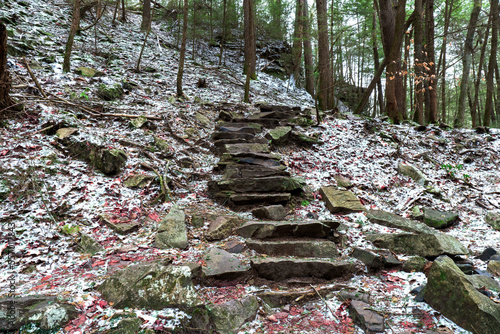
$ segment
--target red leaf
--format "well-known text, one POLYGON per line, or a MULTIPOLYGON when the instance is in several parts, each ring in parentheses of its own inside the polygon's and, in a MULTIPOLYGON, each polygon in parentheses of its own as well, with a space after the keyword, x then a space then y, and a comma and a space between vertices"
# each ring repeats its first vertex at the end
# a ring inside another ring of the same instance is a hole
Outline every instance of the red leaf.
POLYGON ((52 276, 53 275, 49 275, 44 277, 40 280, 42 281, 45 281, 51 278, 52 276))
POLYGON ((0 154, 2 156, 4 156, 8 154, 9 150, 5 149, 1 151, 0 154))
POLYGON ((148 217, 151 219, 157 222, 161 221, 160 220, 160 218, 158 214, 154 212, 151 213, 150 214, 149 212, 148 217))

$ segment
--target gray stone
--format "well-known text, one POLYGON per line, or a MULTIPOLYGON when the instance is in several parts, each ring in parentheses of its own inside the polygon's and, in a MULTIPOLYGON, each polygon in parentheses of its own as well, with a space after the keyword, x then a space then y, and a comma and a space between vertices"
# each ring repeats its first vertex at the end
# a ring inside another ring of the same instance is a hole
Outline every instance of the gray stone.
POLYGON ((185 249, 188 245, 187 231, 185 221, 185 216, 184 211, 175 206, 170 209, 168 214, 161 222, 159 226, 158 233, 155 238, 155 247, 162 249, 175 248, 185 249))
POLYGON ((240 253, 245 249, 245 245, 242 243, 238 241, 234 240, 230 240, 230 241, 224 243, 224 245, 223 245, 225 250, 231 253, 240 253))
POLYGON ((365 250, 355 247, 351 255, 352 257, 356 258, 361 261, 367 266, 372 269, 376 270, 381 268, 386 267, 396 266, 401 264, 391 253, 385 250, 375 250, 373 251, 365 250))
POLYGON ((260 207, 253 210, 252 209, 252 213, 256 218, 261 219, 265 219, 274 220, 276 221, 283 220, 287 214, 287 212, 283 206, 281 205, 272 205, 270 206, 260 207))
POLYGON ((125 165, 127 160, 127 156, 122 150, 112 149, 108 149, 100 148, 102 149, 92 150, 92 151, 89 157, 93 165, 102 172, 107 175, 113 175, 118 174, 125 165))
POLYGON ((411 256, 403 263, 402 270, 408 272, 423 272, 425 267, 428 262, 426 259, 420 256, 411 256))
POLYGON ((225 170, 222 179, 227 180, 238 178, 255 178, 277 176, 285 176, 289 177, 291 173, 278 169, 264 166, 252 165, 228 165, 225 170))
POLYGON ((327 207, 331 213, 347 213, 364 211, 365 207, 361 204, 359 200, 352 192, 343 190, 338 190, 331 187, 321 187, 320 191, 323 201, 325 201, 327 207))
POLYGON ((101 84, 98 87, 97 92, 97 96, 106 101, 111 101, 115 100, 119 98, 123 95, 123 90, 120 84, 109 85, 101 84))
POLYGON ((232 279, 237 278, 248 273, 249 267, 248 265, 241 262, 237 257, 230 253, 222 249, 215 247, 211 247, 208 251, 204 257, 205 265, 202 270, 204 278, 232 279))
POLYGON ((80 239, 77 245, 75 250, 80 253, 88 254, 92 254, 93 255, 96 253, 104 250, 104 248, 91 237, 85 234, 81 234, 80 239))
POLYGON ((485 219, 486 223, 492 227, 494 229, 498 231, 500 231, 500 212, 496 211, 490 211, 486 214, 485 219))
POLYGON ((139 332, 141 328, 143 322, 141 319, 137 318, 126 318, 119 321, 116 327, 112 328, 111 329, 108 333, 109 334, 135 334, 139 332))
POLYGON ((270 140, 271 140, 273 144, 277 145, 285 143, 289 137, 292 129, 290 126, 279 126, 275 128, 270 130, 269 130, 265 137, 270 140))
POLYGON ((124 235, 135 232, 139 229, 141 225, 136 221, 131 220, 127 218, 117 217, 113 217, 103 214, 99 216, 105 224, 114 231, 120 235, 124 235))
POLYGON ((305 257, 328 258, 333 258, 338 257, 338 252, 334 242, 326 240, 288 240, 268 241, 254 240, 250 239, 246 241, 246 245, 251 249, 261 254, 266 254, 272 256, 288 256, 305 257))
POLYGON ((259 277, 270 280, 281 281, 292 278, 315 278, 328 280, 345 276, 348 277, 352 275, 355 267, 353 262, 337 260, 329 261, 323 260, 319 260, 276 258, 269 257, 265 258, 255 258, 251 260, 251 265, 259 277))
POLYGON ((226 144, 225 147, 225 152, 227 152, 231 154, 238 153, 268 153, 270 152, 268 144, 250 143, 240 143, 238 144, 226 144))
POLYGON ((490 261, 487 266, 487 271, 493 275, 499 277, 500 277, 500 261, 498 261, 492 260, 494 261, 490 261))
POLYGON ((352 300, 349 306, 349 314, 355 323, 367 333, 381 333, 385 331, 384 324, 384 317, 375 312, 370 309, 370 305, 362 301, 352 300))
POLYGON ((468 250, 455 238, 451 236, 443 234, 414 234, 403 233, 399 234, 381 234, 367 235, 367 239, 372 242, 375 246, 382 248, 387 248, 397 253, 402 253, 408 255, 419 255, 425 257, 435 257, 441 255, 463 255, 468 254, 468 250))
POLYGON ((105 73, 94 69, 92 68, 84 67, 80 67, 75 70, 75 73, 88 77, 100 77, 105 76, 105 73))
POLYGON ((465 329, 475 333, 488 334, 497 334, 500 327, 500 304, 496 303, 485 295, 478 291, 471 281, 468 276, 461 272, 452 259, 446 256, 441 256, 434 261, 428 274, 428 282, 425 288, 424 297, 426 302, 436 310, 457 324, 465 329))
POLYGON ((115 308, 121 309, 126 307, 133 308, 162 309, 170 307, 195 307, 202 304, 191 280, 191 271, 189 267, 183 266, 164 265, 159 261, 131 265, 124 269, 117 272, 103 282, 98 289, 101 293, 103 298, 109 302, 113 302, 115 308))
POLYGON ((147 186, 153 181, 155 177, 153 175, 145 174, 138 174, 130 176, 123 183, 125 187, 134 189, 137 188, 143 188, 147 186))
POLYGON ((350 188, 353 186, 351 182, 348 178, 338 174, 334 175, 334 177, 337 183, 337 186, 346 188, 350 188))
POLYGON ((400 162, 397 167, 397 171, 402 174, 407 176, 413 179, 414 181, 423 186, 428 184, 429 182, 425 175, 419 170, 415 167, 409 164, 405 164, 400 162))
POLYGON ((144 116, 141 115, 141 116, 135 118, 130 121, 130 125, 132 128, 139 129, 145 124, 148 122, 148 119, 144 116))
POLYGON ((255 221, 246 223, 236 230, 240 236, 247 238, 263 239, 272 238, 300 237, 321 238, 325 238, 329 235, 332 228, 329 226, 317 220, 305 220, 307 221, 285 222, 261 222, 255 221))
POLYGON ((68 137, 78 132, 78 128, 70 127, 68 128, 60 128, 56 131, 56 135, 59 139, 63 139, 68 137))
POLYGON ((211 122, 209 118, 203 114, 199 112, 196 112, 195 118, 205 127, 207 128, 208 127, 211 125, 211 122))
POLYGON ((234 229, 241 225, 242 221, 236 217, 223 216, 219 216, 221 217, 217 217, 215 221, 211 222, 208 230, 206 234, 206 239, 211 241, 216 240, 220 240, 225 238, 231 235, 234 229))
POLYGON ((436 231, 425 224, 420 222, 411 220, 392 213, 380 210, 368 210, 366 213, 367 218, 373 223, 410 232, 421 233, 436 233, 436 231))
POLYGON ((245 323, 254 319, 260 306, 256 296, 249 296, 241 300, 231 300, 223 304, 219 304, 211 305, 209 311, 210 317, 213 321, 217 333, 226 334, 237 333, 239 328, 245 323))
POLYGON ((458 213, 450 212, 446 212, 435 210, 428 208, 424 208, 424 223, 431 227, 439 229, 446 228, 458 221, 459 217, 458 213))
POLYGON ((368 293, 357 291, 352 291, 344 289, 343 289, 337 293, 337 297, 338 297, 340 301, 355 300, 364 302, 368 304, 370 303, 370 294, 368 293))
POLYGON ((245 194, 231 194, 227 197, 229 197, 230 201, 238 205, 252 204, 267 203, 281 203, 288 202, 291 198, 291 193, 247 193, 245 194))
POLYGON ((302 190, 305 185, 305 181, 301 178, 280 176, 271 176, 273 177, 257 178, 245 178, 229 180, 215 181, 210 181, 208 185, 210 192, 215 193, 223 191, 232 191, 238 193, 255 193, 264 192, 268 193, 289 192, 302 190))
POLYGON ((12 298, 12 297, 0 299, 0 332, 14 332, 24 325, 31 323, 36 325, 43 330, 52 330, 59 329, 68 322, 76 317, 78 313, 74 306, 60 301, 54 296, 24 296, 26 297, 12 298), (13 321, 7 316, 12 315, 13 321))
POLYGON ((193 215, 191 218, 191 225, 196 228, 200 228, 204 226, 205 222, 205 217, 201 215, 193 215))
POLYGON ((251 139, 255 138, 255 135, 250 133, 244 132, 229 132, 225 131, 227 132, 216 132, 212 135, 212 139, 217 141, 218 140, 239 140, 240 142, 244 142, 251 139))

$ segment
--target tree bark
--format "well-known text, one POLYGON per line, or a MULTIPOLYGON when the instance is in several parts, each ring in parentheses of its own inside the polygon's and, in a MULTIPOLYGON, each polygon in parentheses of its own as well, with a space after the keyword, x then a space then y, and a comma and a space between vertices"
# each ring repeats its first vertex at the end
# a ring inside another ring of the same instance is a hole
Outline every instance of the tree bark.
POLYGON ((141 30, 145 31, 149 31, 151 28, 151 0, 144 0, 143 7, 142 17, 141 30))
POLYGON ((9 95, 10 90, 11 86, 11 81, 10 74, 7 68, 7 33, 6 26, 0 21, 0 108, 3 109, 12 105, 13 103, 9 95))
POLYGON ((486 81, 487 89, 486 96, 486 100, 483 124, 486 128, 490 126, 491 118, 494 114, 493 108, 493 104, 494 84, 493 79, 495 68, 497 52, 498 38, 498 27, 499 5, 498 0, 490 0, 490 7, 491 27, 492 34, 491 35, 491 49, 489 61, 488 66, 488 71, 486 81))
POLYGON ((122 15, 120 19, 121 22, 126 22, 126 9, 125 0, 122 0, 122 15))
POLYGON ((480 117, 476 117, 479 124, 476 123, 476 118, 472 118, 472 127, 474 128, 481 124, 481 115, 479 111, 479 91, 483 66, 486 52, 486 48, 488 43, 490 23, 491 23, 491 18, 490 16, 487 26, 483 43, 481 50, 480 58, 475 85, 474 93, 473 107, 470 114, 475 113, 480 117))
POLYGON ((321 110, 333 109, 333 97, 331 93, 333 84, 332 82, 329 55, 328 27, 327 22, 327 5, 326 0, 316 0, 318 32, 318 56, 319 78, 319 85, 317 93, 318 105, 321 110))
MULTIPOLYGON (((374 57, 374 68, 376 74, 380 67, 379 53, 378 50, 376 36, 377 19, 377 15, 378 9, 376 0, 373 1, 374 9, 372 19, 372 45, 374 57)), ((380 110, 380 114, 385 114, 385 108, 381 81, 379 77, 376 83, 377 86, 378 100, 380 110)), ((375 105, 374 108, 375 110, 375 105)))
POLYGON ((180 51, 179 64, 177 78, 177 96, 182 98, 183 94, 182 86, 184 66, 186 47, 187 36, 188 16, 188 0, 184 0, 183 17, 183 29, 181 47, 180 51))
POLYGON ((197 16, 197 8, 196 0, 193 0, 193 13, 192 32, 193 32, 192 37, 192 60, 195 61, 196 57, 196 36, 197 16))
POLYGON ((447 39, 448 31, 451 19, 451 15, 453 8, 454 0, 451 0, 451 2, 445 0, 445 17, 443 37, 443 42, 440 57, 438 64, 437 73, 441 75, 441 109, 442 107, 441 117, 442 121, 446 123, 446 60, 447 44, 447 39), (443 70, 441 72, 439 67, 442 65, 443 70))
POLYGON ((427 107, 427 123, 436 123, 438 119, 437 112, 437 83, 436 76, 435 53, 435 31, 434 24, 435 26, 434 13, 434 0, 426 0, 426 8, 425 12, 426 20, 426 37, 427 63, 428 69, 427 78, 429 103, 427 107))
POLYGON ((291 75, 295 86, 298 86, 299 79, 300 75, 300 71, 302 51, 303 27, 303 12, 304 0, 297 0, 296 4, 295 25, 293 37, 292 56, 292 60, 291 75))
POLYGON ((414 120, 418 123, 422 125, 424 124, 424 71, 423 64, 425 60, 425 55, 423 47, 424 42, 423 20, 423 0, 415 0, 415 10, 414 8, 415 17, 413 25, 414 25, 414 67, 415 75, 414 79, 415 93, 415 111, 414 120))
POLYGON ((72 22, 66 45, 64 58, 63 65, 63 72, 70 72, 70 60, 74 41, 74 37, 76 33, 79 26, 80 16, 80 0, 74 0, 73 13, 72 18, 72 22))
POLYGON ((304 56, 305 78, 305 87, 307 92, 314 98, 314 70, 312 49, 311 40, 311 28, 310 19, 308 11, 308 5, 305 1, 303 8, 304 30, 304 39, 303 43, 304 51, 304 56))
POLYGON ((249 73, 251 79, 256 79, 255 69, 256 65, 256 57, 255 20, 254 5, 253 0, 244 0, 244 37, 245 39, 244 56, 245 54, 244 61, 243 73, 245 74, 249 73))
POLYGON ((405 110, 405 104, 402 100, 403 94, 403 86, 401 72, 401 46, 405 30, 406 0, 399 0, 395 3, 391 0, 379 0, 380 18, 380 22, 382 33, 382 39, 387 67, 386 78, 386 107, 388 115, 395 124, 399 124, 400 121, 406 117, 405 110))
POLYGON ((474 0, 474 5, 472 9, 466 36, 464 48, 464 54, 462 60, 463 72, 460 87, 460 93, 458 103, 458 113, 457 117, 454 122, 454 127, 463 127, 465 120, 466 99, 468 87, 469 76, 471 60, 474 49, 473 48, 473 43, 475 31, 482 5, 482 0, 474 0))
POLYGON ((222 64, 223 58, 224 45, 226 36, 226 22, 227 4, 227 0, 223 0, 223 10, 222 33, 220 45, 219 68, 222 64))

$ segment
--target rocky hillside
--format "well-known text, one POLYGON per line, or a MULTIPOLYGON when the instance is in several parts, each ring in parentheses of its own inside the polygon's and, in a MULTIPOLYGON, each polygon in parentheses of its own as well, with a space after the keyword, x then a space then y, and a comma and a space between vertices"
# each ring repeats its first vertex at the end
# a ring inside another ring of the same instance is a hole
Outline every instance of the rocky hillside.
MULTIPOLYGON (((352 115, 345 106, 324 114, 318 126, 313 102, 303 90, 289 88, 285 82, 261 72, 251 86, 252 104, 242 104, 243 79, 238 49, 228 49, 225 66, 218 67, 218 48, 200 44, 198 54, 188 56, 184 81, 185 99, 174 97, 178 54, 172 29, 164 22, 154 22, 143 53, 140 72, 135 71, 145 34, 139 30, 140 16, 131 12, 127 23, 112 27, 110 8, 97 25, 77 35, 70 73, 61 73, 62 56, 71 18, 69 5, 64 1, 13 1, 0 5, 0 16, 9 28, 9 66, 14 86, 11 96, 24 106, 21 111, 5 113, 0 125, 0 331, 28 333, 430 333, 497 333, 500 326, 500 173, 500 132, 496 129, 453 129, 435 126, 392 125, 385 119, 370 119, 352 115)), ((93 24, 92 10, 82 22, 82 29, 93 24)))

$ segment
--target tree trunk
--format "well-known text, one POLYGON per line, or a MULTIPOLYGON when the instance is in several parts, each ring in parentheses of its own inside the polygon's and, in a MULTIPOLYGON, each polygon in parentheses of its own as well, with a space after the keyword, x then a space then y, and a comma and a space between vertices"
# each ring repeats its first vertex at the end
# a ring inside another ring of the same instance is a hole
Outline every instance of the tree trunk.
POLYGON ((185 56, 186 48, 187 35, 188 17, 188 0, 184 0, 183 17, 183 27, 181 47, 180 51, 179 64, 177 78, 177 97, 183 97, 182 83, 184 67, 185 56))
MULTIPOLYGON (((375 73, 379 71, 380 65, 379 54, 377 44, 376 34, 377 20, 377 15, 378 9, 376 0, 372 3, 374 4, 374 9, 372 19, 372 45, 374 57, 374 67, 375 73)), ((378 100, 380 111, 380 115, 385 114, 385 108, 381 81, 379 77, 376 83, 377 86, 378 100)))
POLYGON ((295 86, 298 86, 300 71, 302 51, 303 27, 303 12, 304 0, 297 0, 296 4, 295 25, 293 38, 292 55, 291 80, 295 86))
POLYGON ((310 19, 308 11, 308 5, 305 1, 303 8, 304 30, 304 39, 303 43, 304 51, 304 56, 305 78, 305 88, 308 93, 314 98, 314 70, 312 49, 311 40, 311 34, 310 30, 311 28, 310 19))
POLYGON ((114 12, 112 22, 112 26, 115 26, 115 23, 117 15, 118 9, 120 4, 120 0, 116 0, 114 12))
POLYGON ((151 28, 151 0, 144 0, 143 7, 142 17, 141 30, 145 31, 149 31, 151 28))
POLYGON ((227 0, 224 0, 223 3, 223 14, 222 29, 222 33, 220 45, 219 65, 219 67, 222 65, 223 57, 224 46, 226 34, 226 22, 227 4, 227 0))
POLYGON ((427 0, 426 5, 426 40, 428 75, 428 87, 429 103, 427 109, 427 123, 436 123, 438 119, 437 110, 437 83, 436 76, 435 53, 435 31, 434 24, 435 26, 434 13, 434 0, 427 0))
POLYGON ((66 45, 64 58, 63 65, 63 72, 70 72, 70 60, 74 41, 74 37, 76 33, 79 26, 80 16, 80 0, 74 0, 73 13, 72 18, 72 22, 66 45))
POLYGON ((125 0, 122 0, 122 14, 121 19, 120 17, 121 22, 126 22, 126 11, 125 0))
POLYGON ((454 0, 451 0, 451 2, 445 0, 445 17, 443 37, 443 42, 440 57, 438 64, 437 73, 441 75, 441 96, 442 102, 441 109, 442 107, 441 117, 442 121, 446 123, 446 60, 447 44, 447 39, 448 31, 451 19, 451 14, 453 10, 453 6, 454 0), (441 65, 443 69, 441 72, 441 65))
POLYGON ((249 73, 251 79, 256 79, 255 69, 256 65, 256 54, 255 25, 255 20, 254 7, 253 0, 244 0, 244 37, 245 41, 244 52, 244 62, 243 73, 245 74, 249 73))
POLYGON ((489 33, 489 29, 491 21, 491 17, 490 16, 487 26, 484 39, 483 44, 481 48, 480 60, 479 62, 476 80, 474 89, 474 93, 473 108, 470 112, 474 112, 480 117, 477 117, 478 124, 477 125, 474 118, 472 121, 472 127, 480 126, 481 122, 481 115, 479 111, 479 91, 482 73, 482 70, 484 62, 487 44, 488 44, 489 33))
POLYGON ((491 116, 494 115, 493 107, 493 103, 494 85, 493 79, 495 68, 497 52, 498 38, 498 23, 499 7, 498 0, 490 0, 490 7, 491 27, 492 34, 491 35, 491 51, 488 66, 488 71, 486 80, 487 90, 483 124, 486 128, 490 126, 491 116))
POLYGON ((9 95, 9 93, 11 86, 11 80, 9 72, 7 68, 7 33, 6 26, 0 21, 0 108, 3 109, 12 105, 13 103, 9 95))
POLYGON ((196 5, 197 7, 196 0, 193 0, 193 23, 192 32, 193 30, 192 39, 192 60, 195 61, 196 57, 196 30, 197 20, 196 13, 197 15, 197 10, 196 5))
POLYGON ((474 37, 475 31, 482 5, 482 0, 474 0, 474 5, 472 9, 466 36, 464 48, 464 54, 462 59, 463 67, 463 71, 460 88, 460 93, 458 103, 458 115, 454 123, 454 127, 463 127, 465 119, 466 99, 467 94, 471 59, 474 51, 473 46, 474 37))
POLYGON ((423 22, 423 0, 415 0, 415 7, 414 11, 415 15, 414 24, 414 51, 415 49, 414 58, 414 67, 415 75, 414 79, 415 93, 415 111, 414 120, 423 126, 424 122, 424 71, 423 64, 425 60, 425 54, 423 49, 424 41, 424 34, 422 20, 423 22))
POLYGON ((380 22, 382 33, 382 39, 387 67, 386 78, 386 107, 388 115, 395 124, 399 124, 400 121, 405 118, 405 106, 402 100, 403 94, 403 86, 401 72, 401 46, 405 30, 406 0, 398 0, 396 4, 391 0, 379 0, 380 18, 380 22))
POLYGON ((318 56, 319 78, 319 85, 317 93, 318 105, 321 110, 333 109, 333 96, 331 96, 332 82, 329 55, 328 27, 327 22, 327 7, 326 0, 316 0, 318 32, 318 56))

